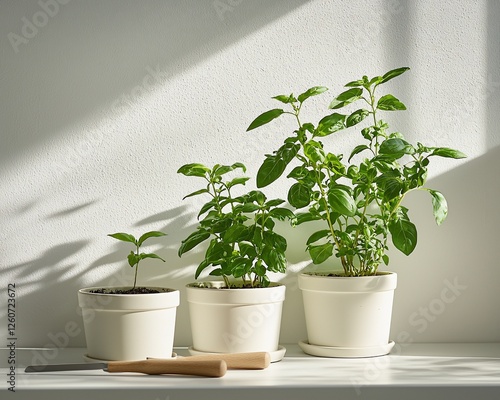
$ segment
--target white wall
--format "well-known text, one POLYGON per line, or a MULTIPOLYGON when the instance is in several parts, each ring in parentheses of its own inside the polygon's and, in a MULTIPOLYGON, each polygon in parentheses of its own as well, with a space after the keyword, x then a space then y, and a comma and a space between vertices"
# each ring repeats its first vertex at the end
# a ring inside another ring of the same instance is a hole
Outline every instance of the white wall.
MULTIPOLYGON (((375 76, 395 67, 410 66, 413 70, 387 85, 387 89, 405 102, 410 111, 385 117, 412 140, 458 148, 470 156, 466 161, 442 160, 435 164, 429 184, 446 194, 450 207, 449 219, 439 228, 433 223, 430 200, 420 193, 407 200, 414 208, 410 215, 419 228, 419 246, 410 258, 393 253, 391 266, 399 275, 391 336, 400 341, 500 341, 500 270, 497 259, 500 219, 496 203, 499 196, 500 92, 500 3, 496 1, 427 0, 421 1, 219 0, 197 1, 4 1, 0 1, 0 110, 1 132, 0 159, 0 266, 1 270, 0 327, 5 327, 7 283, 16 283, 18 300, 17 319, 18 346, 48 346, 75 321, 70 342, 59 345, 84 346, 75 292, 82 287, 131 281, 133 272, 123 261, 128 249, 105 235, 121 230, 137 234, 150 229, 165 230, 169 236, 150 247, 168 259, 168 264, 149 262, 139 273, 140 283, 181 288, 192 279, 200 253, 177 257, 178 244, 194 228, 197 199, 182 201, 184 195, 197 188, 197 182, 176 174, 177 168, 186 162, 219 163, 245 162, 254 177, 264 154, 278 148, 290 126, 284 121, 250 135, 243 132, 256 115, 275 106, 270 96, 303 90, 314 85, 330 86, 332 92, 311 100, 306 113, 314 123, 344 83, 366 74, 375 76)), ((300 291, 296 288, 296 273, 308 264, 302 245, 307 233, 298 229, 287 232, 291 246, 289 275, 275 277, 288 285, 283 321, 282 342, 295 342, 306 337, 300 291)), ((178 310, 176 345, 191 344, 186 302, 178 310)), ((345 132, 324 141, 336 151, 348 151, 355 144, 356 132, 345 132)), ((286 197, 286 181, 266 190, 270 196, 286 197)))

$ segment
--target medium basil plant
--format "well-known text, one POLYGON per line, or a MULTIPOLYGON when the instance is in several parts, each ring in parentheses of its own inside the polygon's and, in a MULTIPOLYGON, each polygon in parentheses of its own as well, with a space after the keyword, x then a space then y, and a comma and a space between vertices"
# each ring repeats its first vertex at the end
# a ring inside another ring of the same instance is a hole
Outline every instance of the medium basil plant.
POLYGON ((283 115, 290 115, 297 121, 297 128, 273 154, 267 155, 257 174, 257 186, 261 188, 271 184, 281 176, 293 160, 296 164, 286 176, 294 181, 288 192, 288 201, 293 207, 304 211, 297 215, 297 224, 315 220, 323 221, 324 228, 313 233, 307 240, 307 249, 314 264, 320 264, 334 255, 340 259, 345 276, 375 275, 380 263, 389 264, 387 237, 391 236, 394 246, 406 255, 412 253, 417 243, 417 229, 410 219, 408 210, 402 203, 407 194, 416 190, 424 190, 430 194, 435 221, 439 226, 447 217, 447 203, 442 193, 425 186, 429 164, 433 157, 444 157, 458 159, 466 157, 462 152, 444 147, 429 147, 419 143, 411 145, 400 132, 390 131, 388 124, 379 117, 384 112, 406 110, 405 105, 393 95, 387 93, 377 98, 376 93, 380 86, 406 72, 410 68, 402 67, 370 79, 366 76, 346 84, 347 89, 334 98, 328 107, 333 110, 354 108, 344 113, 331 112, 314 125, 301 119, 302 106, 307 99, 328 91, 326 87, 319 86, 313 87, 296 97, 292 95, 277 95, 274 99, 286 105, 288 109, 276 108, 259 115, 250 125, 247 131, 260 127, 283 115), (337 154, 327 151, 322 141, 326 137, 364 122, 364 127, 360 130, 362 142, 353 149, 346 162, 343 154, 337 154))
POLYGON ((181 256, 209 239, 204 258, 196 270, 195 279, 207 268, 211 268, 210 275, 222 277, 227 288, 234 287, 267 287, 270 283, 268 272, 285 272, 286 268, 285 251, 287 247, 286 239, 274 231, 276 221, 288 220, 293 223, 295 219, 294 213, 288 209, 279 206, 286 201, 279 199, 268 200, 263 192, 255 190, 245 194, 235 195, 238 186, 245 184, 250 178, 240 176, 225 180, 226 174, 236 170, 246 171, 245 165, 238 163, 231 165, 216 165, 210 168, 200 164, 188 164, 181 167, 177 172, 187 176, 202 178, 203 188, 189 194, 185 198, 202 195, 206 196, 208 200, 201 208, 198 214, 199 223, 195 231, 182 241, 178 254, 181 256))

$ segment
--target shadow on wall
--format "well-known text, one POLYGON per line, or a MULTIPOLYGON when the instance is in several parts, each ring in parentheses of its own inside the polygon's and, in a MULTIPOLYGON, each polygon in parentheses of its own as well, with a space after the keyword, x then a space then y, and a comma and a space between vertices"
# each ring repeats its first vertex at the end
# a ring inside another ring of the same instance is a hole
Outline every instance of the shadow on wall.
POLYGON ((500 276, 497 251, 499 238, 500 214, 497 210, 500 193, 500 182, 498 175, 500 164, 500 147, 495 147, 482 156, 466 162, 454 169, 429 181, 426 186, 441 191, 448 200, 449 212, 447 220, 438 228, 434 222, 431 201, 426 193, 415 192, 404 201, 410 209, 410 216, 418 228, 418 242, 416 250, 408 258, 393 251, 391 255, 391 268, 398 273, 398 286, 395 296, 392 336, 396 339, 401 332, 415 342, 441 341, 446 342, 477 341, 493 342, 500 340, 500 315, 497 309, 500 298, 498 287, 500 276))
POLYGON ((112 104, 116 110, 127 104, 142 93, 162 84, 252 32, 307 2, 307 0, 276 0, 272 2, 264 0, 219 0, 203 1, 190 0, 171 2, 157 1, 139 2, 133 1, 81 2, 76 1, 56 3, 50 11, 41 9, 40 2, 9 2, 0 4, 0 57, 2 61, 2 73, 9 78, 0 81, 0 91, 5 99, 9 100, 0 111, 0 118, 3 122, 3 144, 0 149, 0 160, 7 162, 19 153, 29 150, 29 146, 37 146, 88 115, 95 115, 112 104))
MULTIPOLYGON (((83 323, 77 301, 77 291, 84 286, 132 286, 134 271, 128 264, 126 258, 131 249, 131 245, 108 237, 103 234, 102 238, 92 240, 88 239, 61 243, 46 250, 40 256, 22 263, 3 266, 2 270, 10 275, 17 288, 17 325, 19 330, 25 333, 19 337, 19 346, 30 347, 58 348, 70 346, 85 346, 83 323), (83 265, 79 260, 88 258, 89 247, 96 240, 114 245, 111 252, 96 259, 89 265, 83 265), (33 320, 37 319, 36 336, 30 335, 29 328, 33 320), (87 284, 91 273, 99 278, 87 284)), ((196 254, 181 260, 177 256, 178 243, 160 238, 148 239, 148 246, 155 247, 155 251, 168 262, 164 263, 154 260, 146 260, 141 264, 138 276, 138 285, 165 286, 179 288, 178 275, 185 275, 192 281, 193 271, 184 272, 185 265, 190 265, 196 263, 196 254)), ((135 223, 134 227, 143 227, 150 224, 160 225, 157 229, 170 234, 177 232, 187 235, 195 226, 186 226, 187 219, 184 215, 186 206, 182 206, 151 216, 135 223)), ((60 219, 68 221, 69 217, 91 206, 94 202, 87 202, 69 209, 65 209, 47 216, 47 219, 60 219)), ((0 318, 5 318, 6 310, 1 309, 0 318)))

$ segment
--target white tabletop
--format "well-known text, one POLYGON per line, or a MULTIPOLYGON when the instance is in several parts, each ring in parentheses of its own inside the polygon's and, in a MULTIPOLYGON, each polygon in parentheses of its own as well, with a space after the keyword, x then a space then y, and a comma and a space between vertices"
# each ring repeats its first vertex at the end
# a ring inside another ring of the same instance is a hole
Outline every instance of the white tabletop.
MULTIPOLYGON (((28 365, 46 360, 50 363, 82 362, 85 349, 75 348, 41 350, 37 349, 16 349, 15 395, 7 391, 9 378, 8 349, 0 349, 0 366, 3 385, 0 398, 40 400, 78 399, 164 400, 199 399, 207 400, 214 399, 336 399, 405 399, 438 399, 447 397, 451 399, 500 399, 500 343, 471 344, 414 344, 396 345, 389 356, 359 359, 339 359, 314 357, 304 354, 297 345, 285 345, 287 353, 284 359, 263 370, 230 370, 223 378, 208 378, 170 375, 152 376, 130 373, 111 374, 101 370, 40 373, 24 374, 24 368, 28 365)), ((181 355, 188 355, 186 349, 179 348, 175 351, 181 355)))

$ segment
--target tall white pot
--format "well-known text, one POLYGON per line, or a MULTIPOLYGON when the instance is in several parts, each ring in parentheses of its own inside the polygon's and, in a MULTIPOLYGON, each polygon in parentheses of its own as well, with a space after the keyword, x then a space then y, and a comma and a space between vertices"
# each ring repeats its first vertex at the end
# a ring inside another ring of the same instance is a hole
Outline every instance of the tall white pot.
POLYGON ((193 350, 200 352, 221 353, 265 351, 271 353, 278 351, 283 300, 285 299, 285 285, 273 284, 266 288, 217 289, 206 287, 199 287, 205 285, 220 287, 224 286, 222 282, 207 282, 201 285, 197 283, 187 285, 187 295, 193 340, 193 350))
MULTIPOLYGON (((99 288, 85 288, 78 291, 79 306, 82 310, 87 347, 87 357, 103 360, 140 360, 148 357, 163 358, 168 358, 172 357, 176 312, 180 299, 178 290, 162 288, 149 288, 159 290, 161 293, 135 294, 109 294, 91 293, 91 291, 99 288)), ((108 289, 130 289, 128 288, 104 288, 108 289)))
MULTIPOLYGON (((308 345, 319 348, 332 348, 330 354, 348 357, 371 356, 387 354, 391 347, 389 339, 394 291, 397 285, 397 274, 390 272, 383 272, 375 276, 353 277, 335 277, 305 274, 299 274, 299 287, 302 291, 308 339, 308 345)), ((322 353, 329 354, 328 349, 322 353)))

